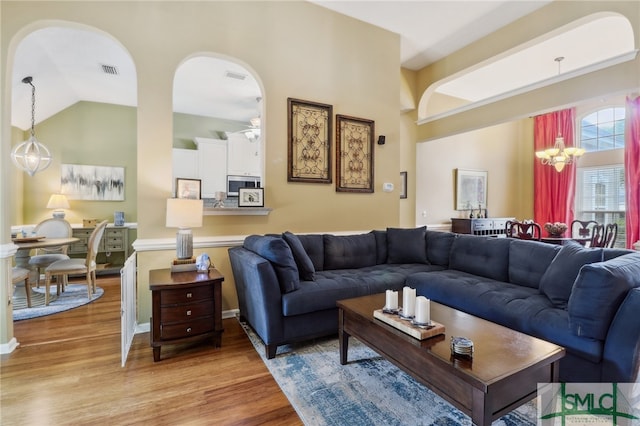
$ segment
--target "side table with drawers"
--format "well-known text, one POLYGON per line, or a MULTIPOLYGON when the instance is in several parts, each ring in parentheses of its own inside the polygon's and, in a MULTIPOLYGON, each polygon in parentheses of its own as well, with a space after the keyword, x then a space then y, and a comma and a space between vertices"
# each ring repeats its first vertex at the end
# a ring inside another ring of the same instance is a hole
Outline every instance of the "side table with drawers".
POLYGON ((216 348, 221 347, 222 322, 221 285, 225 278, 215 269, 211 269, 207 272, 173 272, 169 268, 149 271, 149 286, 152 293, 151 344, 153 351, 154 361, 160 361, 160 350, 162 345, 181 343, 190 339, 211 337, 216 348))

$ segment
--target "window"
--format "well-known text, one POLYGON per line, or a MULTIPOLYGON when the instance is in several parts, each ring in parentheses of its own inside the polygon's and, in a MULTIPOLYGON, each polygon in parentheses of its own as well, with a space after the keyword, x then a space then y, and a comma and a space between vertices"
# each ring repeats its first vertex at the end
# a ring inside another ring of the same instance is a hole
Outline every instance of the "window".
POLYGON ((625 109, 622 107, 613 107, 599 110, 584 117, 581 122, 581 145, 587 152, 600 151, 612 149, 624 148, 624 135, 625 109))
MULTIPOLYGON (((582 220, 594 220, 600 224, 617 223, 619 227, 615 247, 624 247, 626 242, 625 227, 625 180, 623 164, 597 164, 590 167, 577 168, 576 218, 582 220)), ((589 152, 594 152, 624 148, 624 135, 625 109, 621 107, 608 107, 586 115, 581 121, 580 136, 580 145, 589 152)))

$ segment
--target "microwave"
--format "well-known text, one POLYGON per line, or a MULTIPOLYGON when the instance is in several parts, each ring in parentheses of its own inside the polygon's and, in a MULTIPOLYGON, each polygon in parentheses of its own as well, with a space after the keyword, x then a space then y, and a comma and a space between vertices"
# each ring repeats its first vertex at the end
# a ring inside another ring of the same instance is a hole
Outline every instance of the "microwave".
POLYGON ((241 176, 227 175, 227 197, 238 197, 239 193, 239 188, 260 188, 260 176, 241 176))

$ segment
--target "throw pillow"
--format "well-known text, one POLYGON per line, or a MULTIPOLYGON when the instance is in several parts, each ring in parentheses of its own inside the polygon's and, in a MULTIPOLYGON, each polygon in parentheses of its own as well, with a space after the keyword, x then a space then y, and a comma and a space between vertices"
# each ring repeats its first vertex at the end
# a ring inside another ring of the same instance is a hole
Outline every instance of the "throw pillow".
POLYGON ((631 253, 605 262, 586 265, 581 269, 570 296, 568 303, 569 325, 574 335, 601 340, 605 340, 611 323, 624 299, 632 288, 640 287, 640 253, 631 253))
POLYGON ((283 237, 291 249, 294 259, 299 271, 300 278, 306 281, 313 281, 315 278, 315 269, 313 263, 304 248, 298 236, 288 231, 283 233, 283 237))
POLYGON ((566 308, 575 281, 582 266, 588 264, 598 262, 602 260, 602 248, 586 248, 575 242, 570 242, 562 247, 541 278, 539 288, 541 293, 547 296, 556 307, 562 308, 566 308))
POLYGON ((282 293, 287 293, 299 289, 299 272, 289 245, 280 237, 252 235, 247 237, 244 241, 243 247, 257 254, 270 261, 274 268, 282 293))
POLYGON ((376 264, 383 264, 387 263, 387 252, 388 254, 386 231, 376 230, 371 231, 375 237, 376 243, 376 264))
POLYGON ((428 263, 427 259, 426 244, 426 226, 421 226, 423 227, 406 229, 400 228, 387 228, 387 263, 394 264, 423 263, 428 263))
POLYGON ((324 247, 325 259, 324 270, 349 269, 366 267, 376 265, 376 240, 373 234, 369 233, 365 234, 347 235, 345 236, 324 234, 324 247))

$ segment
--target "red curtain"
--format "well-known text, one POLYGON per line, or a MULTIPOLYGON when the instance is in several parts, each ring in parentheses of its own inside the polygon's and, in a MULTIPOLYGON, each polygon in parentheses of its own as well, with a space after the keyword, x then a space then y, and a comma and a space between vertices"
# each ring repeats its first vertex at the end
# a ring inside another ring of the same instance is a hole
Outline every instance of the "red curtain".
MULTIPOLYGON (((568 164, 560 173, 552 166, 542 164, 540 159, 534 156, 534 221, 542 225, 548 222, 563 222, 569 226, 574 217, 574 207, 576 172, 576 163, 568 164)), ((559 130, 564 139, 565 147, 574 146, 575 109, 571 108, 534 117, 534 147, 536 152, 553 146, 559 130)))
POLYGON ((640 97, 631 98, 627 96, 626 103, 625 132, 625 176, 626 198, 626 247, 631 248, 634 243, 640 239, 640 97))

